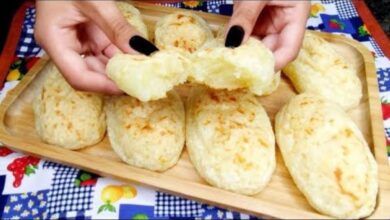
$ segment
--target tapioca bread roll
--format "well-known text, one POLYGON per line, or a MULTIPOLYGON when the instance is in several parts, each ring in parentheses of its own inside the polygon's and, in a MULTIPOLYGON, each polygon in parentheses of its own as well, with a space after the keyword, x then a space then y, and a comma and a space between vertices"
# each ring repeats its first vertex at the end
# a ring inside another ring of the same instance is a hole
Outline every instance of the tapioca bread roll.
POLYGON ((214 37, 210 27, 204 19, 194 13, 190 12, 178 12, 164 16, 156 23, 155 36, 155 42, 157 47, 163 50, 170 47, 174 47, 182 49, 190 53, 194 52, 204 45, 207 42, 213 39, 214 37))
POLYGON ((248 195, 253 195, 259 193, 267 184, 270 180, 275 168, 275 144, 274 135, 271 124, 266 112, 253 94, 249 92, 243 91, 212 90, 206 87, 194 87, 191 91, 187 101, 186 112, 186 145, 190 158, 198 173, 211 185, 227 190, 248 195))
POLYGON ((296 59, 285 67, 283 71, 292 82, 296 90, 300 93, 307 92, 322 96, 337 103, 345 110, 351 109, 359 105, 362 95, 362 86, 357 74, 358 70, 349 64, 348 60, 342 56, 334 49, 333 45, 322 38, 310 32, 306 32, 303 43, 303 45, 296 59))
POLYGON ((33 102, 33 108, 35 119, 35 127, 38 134, 43 141, 55 145, 68 149, 76 150, 88 146, 93 145, 101 141, 104 136, 106 129, 105 115, 103 108, 103 97, 97 94, 77 91, 72 88, 63 77, 57 68, 52 64, 50 64, 48 75, 33 102))
POLYGON ((116 5, 117 7, 128 22, 129 23, 139 31, 142 35, 144 37, 147 39, 149 39, 148 33, 148 29, 142 18, 140 11, 136 8, 130 4, 122 1, 116 1, 116 5))
POLYGON ((375 208, 378 189, 378 182, 377 165, 368 145, 359 129, 343 110, 340 106, 322 97, 304 93, 293 98, 277 113, 275 125, 277 142, 283 157, 284 162, 298 188, 304 195, 312 207, 321 213, 340 219, 357 219, 369 216, 375 208))
POLYGON ((270 94, 277 89, 280 81, 280 73, 275 73, 275 60, 273 54, 260 40, 251 37, 247 42, 236 48, 225 48, 223 39, 216 39, 207 43, 200 49, 193 54, 192 60, 194 68, 190 75, 190 80, 202 84, 215 89, 225 89, 229 90, 242 89, 246 89, 255 94, 260 96, 270 94))
POLYGON ((113 149, 123 161, 133 166, 154 171, 164 171, 176 164, 180 156, 184 146, 185 136, 185 119, 184 106, 178 94, 173 91, 168 93, 167 97, 156 101, 142 102, 130 96, 126 96, 110 97, 106 99, 105 108, 107 116, 107 129, 110 143, 113 149))

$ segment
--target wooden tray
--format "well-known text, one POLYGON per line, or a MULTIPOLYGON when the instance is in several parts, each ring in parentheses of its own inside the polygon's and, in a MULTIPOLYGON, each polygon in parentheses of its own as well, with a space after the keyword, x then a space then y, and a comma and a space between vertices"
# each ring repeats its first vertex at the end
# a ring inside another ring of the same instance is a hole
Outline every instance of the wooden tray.
MULTIPOLYGON (((42 60, 34 66, 16 88, 10 91, 0 107, 0 141, 14 149, 22 152, 83 169, 105 176, 110 176, 125 181, 137 182, 170 193, 182 196, 202 202, 252 214, 260 216, 283 218, 329 218, 318 213, 310 207, 306 200, 294 184, 281 158, 279 150, 277 150, 277 167, 271 181, 264 191, 253 197, 246 196, 233 193, 209 186, 199 177, 184 151, 177 165, 166 172, 158 173, 132 167, 122 163, 112 150, 106 137, 101 143, 78 151, 72 151, 49 145, 42 142, 37 135, 34 128, 34 120, 31 103, 47 72, 45 68, 48 60, 42 60)), ((359 69, 359 73, 364 87, 364 95, 360 105, 349 113, 361 129, 372 150, 379 165, 379 182, 380 186, 377 209, 371 218, 390 218, 390 172, 385 145, 385 138, 378 92, 376 72, 372 55, 366 48, 357 42, 347 38, 330 34, 318 33, 333 44, 337 50, 359 69)), ((273 122, 275 114, 295 93, 287 79, 283 78, 278 90, 273 94, 267 97, 259 98, 273 122)), ((166 8, 136 3, 142 12, 152 32, 154 28, 154 23, 160 16, 179 9, 166 8)), ((214 30, 226 23, 227 18, 222 16, 201 13, 197 13, 209 21, 214 30)))

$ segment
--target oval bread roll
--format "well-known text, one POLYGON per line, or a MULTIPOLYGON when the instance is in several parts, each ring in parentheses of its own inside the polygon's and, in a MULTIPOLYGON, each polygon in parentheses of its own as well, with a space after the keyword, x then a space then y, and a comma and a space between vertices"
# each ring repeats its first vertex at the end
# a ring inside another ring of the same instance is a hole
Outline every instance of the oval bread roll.
POLYGON ((253 94, 242 91, 210 90, 204 88, 194 87, 191 91, 188 100, 186 118, 186 144, 191 161, 200 175, 210 184, 217 187, 242 194, 253 195, 261 191, 267 184, 270 180, 275 167, 275 143, 274 136, 270 121, 264 109, 253 94))
POLYGON ((277 142, 282 154, 285 163, 296 185, 315 209, 322 213, 337 218, 343 219, 350 218, 357 219, 365 217, 371 214, 375 207, 378 188, 377 165, 361 132, 354 123, 338 105, 316 96, 303 93, 293 98, 276 116, 276 132, 277 142))
POLYGON ((172 48, 165 50, 156 52, 150 56, 125 54, 118 54, 109 60, 106 68, 108 75, 118 86, 118 87, 129 95, 135 97, 144 102, 152 100, 157 100, 166 97, 166 93, 171 90, 175 86, 185 82, 187 78, 191 63, 185 53, 172 48))
POLYGON ((343 109, 347 110, 356 107, 359 103, 362 96, 362 86, 357 74, 357 70, 349 65, 347 60, 339 54, 330 43, 320 37, 310 32, 306 32, 303 43, 303 45, 296 60, 287 65, 283 70, 283 71, 292 82, 297 91, 301 93, 306 92, 315 93, 335 102, 340 105, 343 109))
POLYGON ((197 15, 191 12, 177 12, 172 14, 167 15, 157 22, 156 26, 155 35, 155 42, 158 48, 163 49, 170 47, 174 47, 183 49, 191 53, 195 51, 201 47, 204 43, 214 38, 213 34, 209 26, 204 19, 197 15))
POLYGON ((225 89, 232 90, 245 88, 257 95, 264 95, 272 93, 278 87, 280 79, 280 74, 275 74, 274 68, 275 62, 272 52, 262 44, 262 42, 254 38, 250 38, 246 43, 236 48, 225 48, 223 40, 217 39, 208 43, 194 54, 193 59, 194 70, 192 71, 191 80, 204 84, 215 89, 225 89))
POLYGON ((129 96, 110 97, 106 101, 105 107, 107 116, 108 136, 113 149, 124 162, 137 167, 157 171, 163 171, 173 166, 178 160, 181 154, 184 144, 185 138, 184 128, 185 124, 184 107, 180 97, 173 91, 168 94, 167 98, 162 99, 145 103, 141 102, 134 98, 129 96))
POLYGON ((137 8, 128 3, 120 1, 116 1, 116 5, 122 14, 130 24, 138 30, 142 35, 144 37, 147 39, 149 38, 148 35, 148 31, 147 27, 142 18, 141 14, 137 8))
POLYGON ((66 81, 54 65, 50 67, 50 72, 45 80, 43 85, 33 102, 33 108, 35 119, 35 123, 36 131, 43 141, 69 149, 78 149, 95 144, 101 141, 104 136, 106 127, 104 110, 103 109, 103 98, 97 94, 75 91, 66 81))

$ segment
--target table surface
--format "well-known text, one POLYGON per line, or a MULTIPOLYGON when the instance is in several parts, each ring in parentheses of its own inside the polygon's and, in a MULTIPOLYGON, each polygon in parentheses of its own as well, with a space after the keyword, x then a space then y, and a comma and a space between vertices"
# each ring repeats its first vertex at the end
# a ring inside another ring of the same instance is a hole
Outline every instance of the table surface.
POLYGON ((382 28, 384 30, 388 37, 390 37, 390 0, 383 0, 379 1, 365 0, 366 3, 382 28))
MULTIPOLYGON (((55 218, 70 217, 80 219, 101 218, 108 219, 142 217, 167 219, 180 217, 206 219, 213 219, 238 218, 242 219, 255 218, 246 214, 234 212, 163 193, 143 186, 121 182, 110 178, 102 177, 74 168, 13 152, 3 145, 0 149, 0 216, 4 218, 55 218), (26 168, 20 185, 15 183, 14 175, 7 168, 17 160, 27 160, 36 162, 26 168), (105 197, 109 197, 113 201, 109 206, 102 201, 105 197), (103 210, 102 206, 108 208, 103 210)), ((388 146, 390 142, 390 62, 369 32, 359 16, 354 4, 350 1, 323 0, 312 2, 311 13, 307 26, 308 29, 335 33, 356 39, 366 46, 374 55, 377 68, 379 87, 384 115, 384 122, 388 146)), ((16 49, 14 58, 3 88, 0 92, 0 100, 2 100, 8 91, 15 87, 36 61, 45 53, 35 42, 33 37, 35 18, 35 9, 32 5, 25 12, 21 35, 16 49)), ((214 13, 229 15, 232 10, 231 0, 212 0, 207 2, 197 1, 188 1, 191 3, 180 3, 166 4, 171 7, 189 8, 214 13)))

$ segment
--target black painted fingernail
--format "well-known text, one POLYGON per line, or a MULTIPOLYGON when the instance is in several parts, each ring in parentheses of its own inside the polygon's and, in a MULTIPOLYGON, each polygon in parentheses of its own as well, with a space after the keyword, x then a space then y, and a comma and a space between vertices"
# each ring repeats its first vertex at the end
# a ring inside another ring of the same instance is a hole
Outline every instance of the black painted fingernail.
POLYGON ((137 35, 130 38, 129 43, 130 47, 131 47, 135 50, 143 54, 148 55, 152 54, 153 52, 158 51, 158 48, 153 44, 149 41, 142 37, 137 35))
POLYGON ((231 27, 227 35, 225 45, 227 47, 236 47, 240 46, 243 40, 245 33, 244 29, 241 26, 237 25, 236 25, 231 27))

